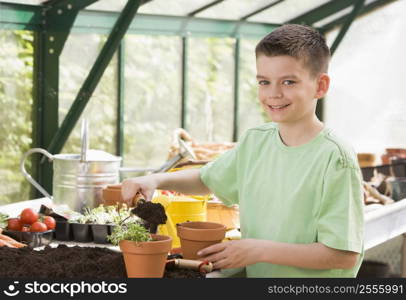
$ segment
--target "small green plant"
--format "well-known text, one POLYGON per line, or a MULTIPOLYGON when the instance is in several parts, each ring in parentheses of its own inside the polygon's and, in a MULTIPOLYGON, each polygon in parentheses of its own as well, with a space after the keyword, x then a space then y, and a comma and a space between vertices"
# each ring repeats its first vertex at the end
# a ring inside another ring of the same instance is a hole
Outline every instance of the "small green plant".
POLYGON ((107 236, 107 239, 114 245, 118 245, 121 240, 127 240, 137 242, 144 242, 152 240, 151 236, 147 229, 138 223, 133 223, 127 224, 117 225, 114 229, 111 235, 107 236))
POLYGON ((9 217, 8 215, 0 212, 0 228, 6 228, 7 226, 7 220, 9 217))
POLYGON ((122 223, 130 223, 138 221, 140 219, 136 216, 131 214, 131 210, 125 205, 124 205, 119 209, 117 205, 113 206, 108 206, 100 205, 97 207, 92 209, 88 207, 84 208, 83 214, 77 214, 69 220, 70 222, 84 224, 113 224, 118 225, 122 223))

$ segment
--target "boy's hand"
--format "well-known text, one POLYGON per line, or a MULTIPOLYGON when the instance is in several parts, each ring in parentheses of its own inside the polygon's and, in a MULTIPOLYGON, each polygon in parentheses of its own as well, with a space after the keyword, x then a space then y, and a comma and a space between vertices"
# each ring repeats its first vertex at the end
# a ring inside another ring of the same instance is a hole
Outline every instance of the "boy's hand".
POLYGON ((229 241, 216 244, 203 249, 198 252, 198 255, 201 256, 201 259, 206 260, 213 263, 214 269, 238 268, 257 263, 258 261, 258 256, 255 250, 259 248, 256 245, 256 239, 243 239, 241 240, 229 241))
POLYGON ((150 176, 145 176, 127 179, 122 182, 122 189, 121 189, 123 200, 128 204, 126 205, 132 206, 132 200, 138 193, 142 194, 146 201, 151 201, 154 192, 157 187, 157 183, 154 176, 152 175, 150 176))

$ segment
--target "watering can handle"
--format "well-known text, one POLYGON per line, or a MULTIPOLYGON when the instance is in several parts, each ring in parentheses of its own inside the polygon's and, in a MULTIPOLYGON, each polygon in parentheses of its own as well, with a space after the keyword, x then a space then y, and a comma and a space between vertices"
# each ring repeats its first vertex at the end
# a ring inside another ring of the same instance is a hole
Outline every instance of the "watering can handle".
POLYGON ((34 153, 40 153, 48 157, 51 162, 54 158, 50 153, 43 149, 39 148, 34 148, 29 150, 24 154, 20 164, 20 169, 26 179, 37 189, 46 197, 52 200, 53 199, 51 195, 36 181, 34 180, 30 174, 26 171, 25 166, 25 162, 29 155, 33 154, 34 153))

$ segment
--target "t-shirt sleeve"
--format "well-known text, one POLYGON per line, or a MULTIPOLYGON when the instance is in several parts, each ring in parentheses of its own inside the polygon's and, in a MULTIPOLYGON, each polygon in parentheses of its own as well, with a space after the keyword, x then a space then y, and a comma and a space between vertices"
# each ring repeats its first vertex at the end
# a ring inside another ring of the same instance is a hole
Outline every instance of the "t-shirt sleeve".
POLYGON ((218 157, 213 161, 207 164, 200 169, 200 177, 204 184, 226 205, 230 206, 239 203, 238 193, 237 172, 238 149, 238 145, 232 149, 229 150, 218 157))
POLYGON ((317 241, 327 246, 333 248, 361 253, 363 246, 363 232, 364 228, 362 188, 362 176, 358 165, 353 159, 342 156, 336 153, 332 156, 324 178, 323 187, 323 191, 317 223, 317 241))

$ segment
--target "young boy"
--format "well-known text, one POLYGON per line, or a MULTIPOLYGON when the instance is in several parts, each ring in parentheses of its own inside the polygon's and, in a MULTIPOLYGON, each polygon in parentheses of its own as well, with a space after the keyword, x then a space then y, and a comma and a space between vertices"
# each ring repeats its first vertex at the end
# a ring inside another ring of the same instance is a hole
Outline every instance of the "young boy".
POLYGON ((318 32, 307 26, 289 24, 279 27, 260 41, 256 48, 256 62, 260 104, 273 122, 248 130, 240 140, 237 146, 202 168, 128 179, 124 181, 122 191, 124 199, 131 199, 138 191, 150 200, 155 189, 167 189, 189 194, 205 194, 212 192, 227 205, 238 204, 240 212, 240 223, 242 239, 216 244, 200 251, 201 257, 214 263, 215 268, 224 269, 245 267, 247 277, 355 277, 363 257, 363 224, 362 179, 356 156, 352 149, 336 137, 315 115, 317 101, 327 93, 330 81, 327 71, 330 55, 324 39, 318 32))

